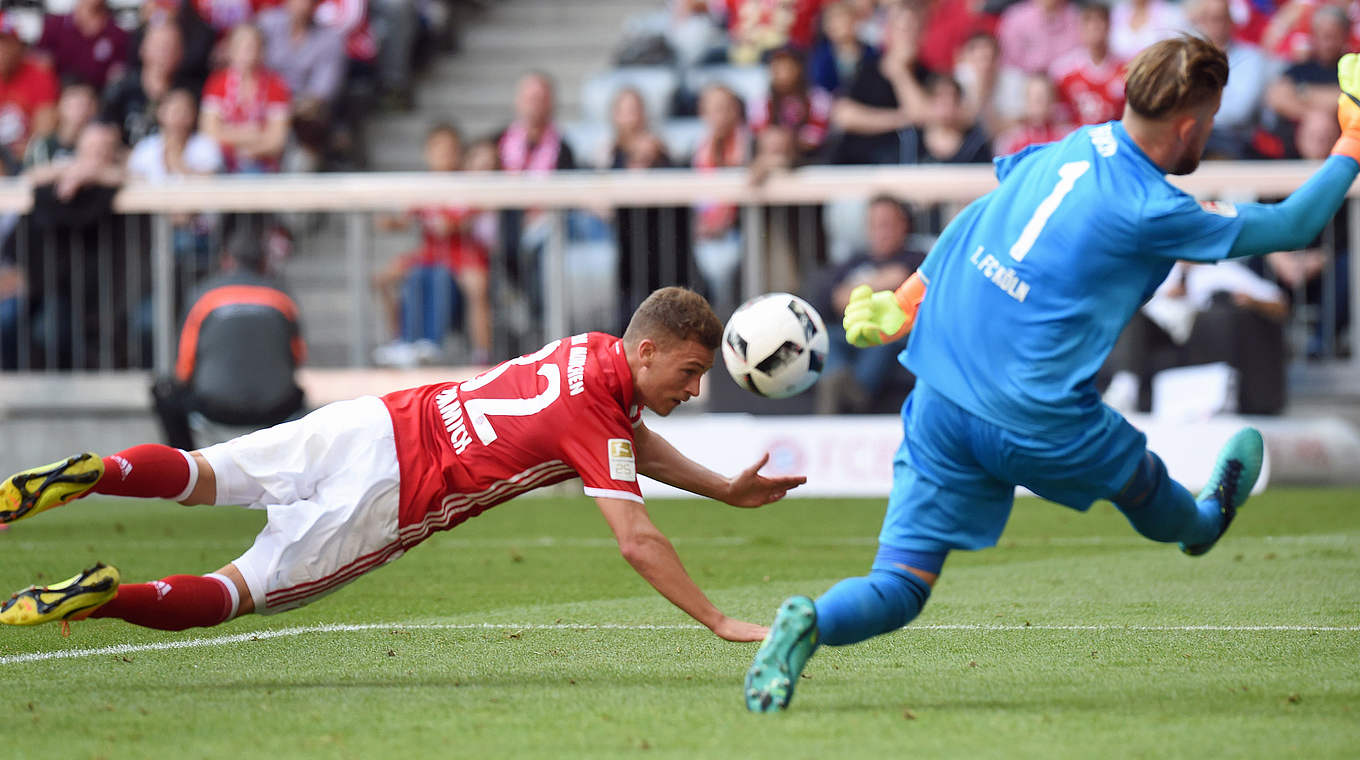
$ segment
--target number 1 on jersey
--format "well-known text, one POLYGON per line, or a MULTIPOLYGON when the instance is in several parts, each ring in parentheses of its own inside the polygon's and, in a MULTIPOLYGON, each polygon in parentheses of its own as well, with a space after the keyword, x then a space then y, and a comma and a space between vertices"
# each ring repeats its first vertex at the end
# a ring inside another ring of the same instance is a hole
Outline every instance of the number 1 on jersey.
POLYGON ((1077 180, 1089 170, 1091 165, 1089 161, 1074 161, 1062 165, 1059 169, 1059 181, 1052 191, 1040 204, 1024 228, 1019 238, 1013 245, 1009 252, 1012 259, 1017 263, 1023 261, 1037 240, 1040 233, 1067 194, 1071 192, 1077 180))

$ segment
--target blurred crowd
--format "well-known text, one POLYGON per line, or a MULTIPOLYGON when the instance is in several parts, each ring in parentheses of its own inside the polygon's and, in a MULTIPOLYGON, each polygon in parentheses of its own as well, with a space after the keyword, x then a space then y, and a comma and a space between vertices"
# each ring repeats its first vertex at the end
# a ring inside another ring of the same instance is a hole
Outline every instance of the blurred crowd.
MULTIPOLYGON (((364 166, 364 117, 376 109, 410 109, 414 72, 433 52, 452 43, 449 0, 151 0, 114 9, 104 0, 74 0, 67 13, 47 13, 42 5, 5 3, 0 15, 0 171, 26 177, 35 192, 32 213, 0 221, 0 368, 20 364, 51 367, 144 366, 150 359, 150 306, 142 294, 148 277, 149 219, 112 214, 112 195, 128 179, 154 181, 197 175, 360 169, 364 166)), ((275 252, 292 234, 274 219, 187 213, 173 218, 171 230, 177 267, 184 275, 182 302, 237 225, 250 224, 275 252)))
MULTIPOLYGON (((741 92, 741 84, 725 84, 731 94, 745 96, 743 125, 754 135, 773 125, 793 129, 801 162, 855 164, 976 162, 1060 137, 1076 127, 1118 118, 1123 109, 1123 68, 1144 46, 1184 32, 1207 38, 1228 52, 1231 73, 1209 159, 1305 157, 1299 130, 1314 112, 1332 112, 1337 94, 1336 61, 1360 42, 1360 4, 1344 0, 1122 0, 1081 3, 1059 0, 674 0, 667 27, 642 31, 629 52, 691 70, 719 64, 765 69, 767 92, 741 92)), ((702 94, 681 92, 667 110, 667 117, 686 116, 686 99, 698 95, 703 119, 702 94)))
MULTIPOLYGON (((500 171, 536 176, 567 169, 744 169, 755 184, 779 172, 814 164, 979 164, 1122 114, 1124 67, 1145 45, 1182 32, 1203 36, 1227 51, 1231 71, 1207 159, 1323 158, 1336 138, 1337 59, 1360 46, 1360 0, 1120 0, 1079 4, 1064 0, 671 0, 667 10, 628 18, 612 69, 584 83, 579 120, 560 119, 552 71, 526 72, 507 104, 514 116, 492 135, 461 134, 454 121, 432 124, 423 149, 429 171, 500 171)), ((363 166, 356 148, 363 115, 377 99, 394 108, 409 105, 414 41, 431 34, 430 0, 146 0, 134 29, 124 31, 101 0, 78 0, 70 15, 45 16, 40 37, 26 44, 7 14, 0 19, 0 158, 9 172, 28 172, 42 199, 69 204, 127 178, 363 166)), ((554 240, 566 240, 569 262, 604 259, 618 286, 609 314, 591 324, 615 328, 654 287, 676 283, 701 289, 723 313, 736 305, 741 262, 757 252, 768 289, 802 292, 836 325, 846 294, 854 284, 899 281, 912 271, 955 208, 914 208, 884 197, 839 204, 759 208, 755 215, 724 202, 687 207, 583 208, 560 217, 534 209, 494 212, 435 204, 377 219, 380 230, 419 232, 419 247, 389 262, 372 281, 394 338, 373 355, 380 364, 493 360, 537 344, 526 324, 541 320, 544 304, 542 253, 554 240), (451 330, 464 335, 453 355, 445 341, 451 330)), ((1290 313, 1326 311, 1289 342, 1311 354, 1335 354, 1346 346, 1348 233, 1343 213, 1311 250, 1276 254, 1232 272, 1184 272, 1159 295, 1201 314, 1219 308, 1241 314, 1209 337, 1192 339, 1175 307, 1154 306, 1104 376, 1127 406, 1148 406, 1153 373, 1205 359, 1196 346, 1214 346, 1214 361, 1242 364, 1224 345, 1277 345, 1272 367, 1285 364, 1284 329, 1290 313)), ((879 352, 834 351, 819 406, 828 411, 871 411, 911 388, 884 380, 895 371, 889 349, 879 352)), ((202 213, 174 219, 176 257, 204 256, 230 221, 202 213)), ((15 308, 30 309, 29 326, 46 324, 38 304, 13 298, 25 275, 0 252, 0 339, 15 308)), ((9 238, 36 240, 42 230, 9 238)))

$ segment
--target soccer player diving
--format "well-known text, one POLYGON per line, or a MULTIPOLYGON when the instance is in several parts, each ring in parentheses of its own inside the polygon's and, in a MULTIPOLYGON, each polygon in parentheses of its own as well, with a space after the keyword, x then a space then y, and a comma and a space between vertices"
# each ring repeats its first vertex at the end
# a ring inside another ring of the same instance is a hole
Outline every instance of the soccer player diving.
POLYGON ((0 607, 0 623, 22 625, 105 617, 163 630, 216 625, 248 612, 270 614, 302 606, 397 558, 435 532, 448 529, 524 492, 579 476, 613 532, 626 561, 663 596, 725 640, 759 641, 766 628, 729 617, 716 608, 688 575, 672 545, 649 519, 637 482, 638 474, 738 507, 758 507, 778 500, 806 478, 758 474, 769 455, 729 479, 688 459, 642 422, 642 407, 664 416, 698 393, 700 378, 712 366, 723 328, 707 301, 695 292, 675 287, 656 290, 636 309, 621 339, 595 332, 555 340, 534 353, 504 362, 463 383, 447 382, 326 405, 300 419, 193 452, 144 444, 104 458, 88 453, 13 475, 0 486, 0 523, 14 522, 90 494, 169 499, 188 505, 244 505, 268 510, 267 523, 245 555, 207 575, 176 575, 148 583, 122 585, 116 568, 101 563, 61 583, 19 591, 0 607))
POLYGON ((1207 486, 1196 496, 1171 478, 1142 433, 1101 401, 1093 379, 1126 323, 1181 259, 1208 262, 1305 247, 1336 213, 1360 166, 1360 58, 1348 54, 1340 62, 1342 136, 1318 171, 1281 204, 1200 204, 1166 180, 1165 174, 1189 175, 1200 162, 1229 73, 1226 54, 1205 40, 1185 35, 1149 46, 1129 63, 1123 119, 1079 129, 1061 141, 1032 147, 994 161, 999 187, 966 207, 945 229, 919 271, 895 291, 856 290, 843 318, 848 341, 862 347, 911 336, 899 359, 918 379, 902 410, 904 439, 894 459, 893 487, 870 574, 841 581, 816 600, 800 595, 784 601, 744 680, 747 709, 766 713, 786 709, 807 660, 820 645, 844 646, 899 629, 920 614, 951 550, 976 550, 995 545, 1010 514, 1016 485, 1081 512, 1100 498, 1113 502, 1138 533, 1154 541, 1177 543, 1187 555, 1203 555, 1221 538, 1259 477, 1264 449, 1259 431, 1246 427, 1224 444, 1207 486))

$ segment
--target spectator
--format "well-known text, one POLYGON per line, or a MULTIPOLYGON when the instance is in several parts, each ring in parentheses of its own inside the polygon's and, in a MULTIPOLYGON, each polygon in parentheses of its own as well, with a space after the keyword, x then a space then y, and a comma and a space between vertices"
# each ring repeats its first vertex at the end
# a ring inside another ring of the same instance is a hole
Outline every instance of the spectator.
MULTIPOLYGON (((224 168, 223 156, 216 141, 195 129, 197 122, 197 107, 194 94, 187 89, 173 89, 161 99, 157 108, 157 131, 141 139, 133 148, 128 160, 128 172, 131 177, 156 184, 170 179, 216 174, 224 168)), ((174 252, 180 265, 192 267, 195 273, 206 271, 207 260, 212 253, 213 241, 220 222, 216 214, 176 214, 170 217, 174 252)))
POLYGON ((1293 135, 1294 126, 1311 110, 1334 110, 1340 91, 1337 75, 1337 62, 1348 49, 1349 23, 1344 11, 1331 5, 1319 7, 1312 15, 1312 41, 1310 58, 1290 66, 1271 83, 1266 93, 1266 104, 1281 119, 1275 131, 1282 147, 1265 150, 1269 157, 1277 158, 1288 154, 1294 142, 1293 135))
POLYGON ((321 26, 334 30, 343 37, 348 60, 361 71, 376 69, 379 90, 386 105, 398 109, 409 109, 414 101, 411 86, 411 71, 417 45, 417 33, 421 24, 419 9, 437 4, 412 2, 408 0, 376 0, 370 4, 367 0, 320 0, 315 13, 316 20, 321 26))
POLYGON ((1114 4, 1110 14, 1110 49, 1114 56, 1122 60, 1130 60, 1145 47, 1186 30, 1188 26, 1184 14, 1179 6, 1162 0, 1120 0, 1114 4))
MULTIPOLYGON (((35 167, 26 172, 33 189, 33 209, 19 222, 28 228, 13 238, 23 240, 27 250, 15 258, 26 263, 30 337, 34 348, 32 366, 86 369, 112 366, 95 358, 101 356, 101 340, 116 348, 129 345, 118 337, 129 323, 127 302, 129 267, 125 257, 131 252, 119 245, 130 218, 114 216, 111 201, 126 176, 120 158, 118 133, 113 126, 91 122, 80 132, 72 157, 35 167)), ((112 364, 125 362, 127 357, 113 356, 112 364)), ((147 271, 144 261, 138 271, 147 271)))
POLYGON ((515 105, 516 119, 503 131, 498 139, 503 170, 514 173, 544 174, 556 170, 575 169, 575 160, 569 145, 563 140, 555 124, 555 86, 550 76, 542 72, 530 72, 520 79, 516 90, 515 105))
MULTIPOLYGON (((645 102, 640 92, 631 86, 619 90, 614 96, 610 113, 613 136, 606 153, 597 164, 606 168, 624 168, 630 165, 635 151, 641 154, 647 152, 644 146, 635 146, 634 142, 640 140, 656 140, 649 128, 645 102)), ((663 152, 659 156, 652 155, 641 161, 639 168, 652 168, 652 164, 659 158, 667 167, 671 164, 663 152)))
POLYGON ((77 141, 85 126, 92 122, 97 115, 98 105, 96 92, 92 86, 80 80, 76 80, 63 87, 57 106, 57 124, 55 129, 45 135, 36 135, 29 142, 23 161, 25 169, 37 166, 70 159, 75 155, 77 141))
POLYGON ((915 382, 913 377, 902 369, 896 359, 907 339, 867 349, 857 349, 847 342, 841 323, 850 292, 857 286, 866 284, 875 290, 891 290, 917 270, 925 255, 911 249, 908 242, 910 233, 910 212, 904 205, 890 196, 880 195, 870 201, 867 214, 867 248, 823 274, 814 296, 814 303, 825 318, 831 340, 823 376, 817 387, 817 411, 824 414, 863 413, 879 410, 887 411, 899 406, 915 382))
POLYGON ((167 21, 148 28, 141 37, 141 61, 112 84, 104 93, 100 119, 119 126, 125 144, 134 145, 156 129, 157 104, 174 88, 186 88, 198 93, 202 84, 182 71, 183 53, 182 38, 179 27, 167 21))
POLYGON ((252 23, 257 11, 266 4, 263 0, 191 0, 199 17, 206 22, 219 38, 226 36, 240 25, 252 23))
MULTIPOLYGON (((704 289, 696 274, 693 261, 693 222, 690 208, 682 207, 623 207, 614 209, 614 237, 618 255, 617 276, 619 296, 616 306, 616 327, 621 330, 638 304, 657 288, 669 285, 681 285, 700 290, 704 289)), ((643 132, 624 143, 616 138, 610 167, 617 170, 667 168, 675 166, 662 139, 649 132, 643 132)))
MULTIPOLYGON (((722 84, 710 84, 700 94, 699 109, 705 128, 692 160, 692 166, 700 172, 726 168, 745 167, 750 161, 751 140, 743 121, 743 109, 738 96, 722 84)), ((740 259, 740 223, 737 206, 727 203, 701 202, 694 209, 696 234, 695 253, 696 263, 707 278, 721 310, 732 306, 736 291, 731 287, 730 278, 740 259)))
MULTIPOLYGON (((826 242, 822 206, 818 204, 798 205, 765 205, 761 207, 762 233, 759 244, 763 254, 766 285, 770 291, 796 292, 803 281, 802 273, 820 265, 825 259, 826 242)), ((750 166, 752 184, 759 185, 772 175, 789 171, 803 163, 793 130, 783 125, 769 125, 756 138, 756 152, 750 166)))
MULTIPOLYGON (((1081 46, 1054 62, 1050 75, 1056 84, 1059 99, 1077 125, 1098 124, 1122 117, 1124 102, 1124 61, 1113 54, 1109 47, 1110 13, 1108 6, 1092 3, 1082 7, 1079 13, 1081 46)), ((1247 85, 1259 88, 1261 79, 1247 85)))
POLYGON ((1123 387, 1123 392, 1107 390, 1107 403, 1120 407, 1152 411, 1152 378, 1164 369, 1224 362, 1238 371, 1236 411, 1245 414, 1274 414, 1282 410, 1285 402, 1285 347, 1282 324, 1288 313, 1288 304, 1279 288, 1234 260, 1206 266, 1180 261, 1120 337, 1102 371, 1113 389, 1123 387), (1119 380, 1120 373, 1127 373, 1128 380, 1119 380), (1110 395, 1127 395, 1118 400, 1110 395))
MULTIPOLYGON (((617 271, 619 298, 616 304, 616 326, 620 329, 644 298, 659 287, 676 284, 693 287, 697 284, 692 261, 692 223, 690 209, 682 207, 621 207, 614 209, 614 238, 618 254, 617 271)), ((636 90, 627 87, 616 95, 612 112, 614 135, 605 166, 615 170, 669 168, 675 166, 663 140, 649 130, 643 100, 636 90)))
POLYGON ((1228 0, 1189 0, 1187 13, 1195 31, 1226 52, 1232 74, 1225 88, 1206 150, 1208 157, 1236 160, 1247 158, 1253 136, 1261 120, 1265 89, 1262 85, 1269 81, 1270 66, 1260 49, 1253 45, 1235 39, 1233 21, 1228 0))
POLYGON ((832 98, 826 91, 809 85, 801 54, 790 48, 781 48, 772 54, 769 61, 770 91, 765 100, 752 104, 749 115, 749 122, 753 131, 758 134, 765 128, 773 124, 789 128, 793 133, 800 158, 810 158, 820 150, 827 134, 832 98))
POLYGON ((21 162, 31 135, 46 134, 54 128, 57 120, 55 107, 59 93, 58 79, 44 62, 28 54, 27 46, 19 36, 11 14, 4 13, 0 15, 0 160, 7 174, 14 174, 21 170, 21 162))
POLYGON ((814 85, 830 93, 837 93, 852 80, 862 60, 872 49, 860 39, 857 29, 855 13, 848 0, 838 0, 826 4, 822 14, 822 34, 815 43, 809 65, 809 78, 814 85))
POLYGON ((1028 73, 1044 73, 1059 58, 1080 46, 1079 13, 1067 0, 1023 0, 1005 9, 998 24, 997 33, 1003 67, 1015 68, 1028 73))
POLYGON ((732 63, 740 65, 751 65, 760 62, 769 51, 788 45, 807 51, 811 46, 817 18, 827 0, 784 0, 778 3, 771 3, 767 0, 726 0, 728 27, 730 41, 729 56, 732 63))
MULTIPOLYGON (((555 96, 553 79, 544 72, 532 71, 519 78, 515 97, 515 119, 497 138, 502 171, 532 175, 542 175, 558 170, 569 170, 576 167, 575 157, 555 124, 555 96)), ((504 210, 500 216, 500 236, 508 278, 520 290, 532 312, 540 312, 543 298, 541 276, 539 269, 540 255, 549 233, 544 217, 536 211, 504 210)), ((524 335, 525 342, 536 342, 537 336, 524 335)), ((512 345, 511 350, 528 347, 512 345)))
POLYGON ((183 78, 183 83, 195 92, 200 92, 210 72, 210 60, 217 37, 216 31, 201 18, 192 0, 148 0, 142 3, 140 11, 141 23, 131 35, 128 43, 130 68, 135 69, 143 68, 145 64, 142 58, 145 37, 151 29, 163 23, 169 23, 179 31, 182 54, 175 70, 177 75, 183 78))
POLYGON ((669 0, 671 19, 665 35, 666 44, 674 51, 677 65, 685 68, 707 63, 727 60, 727 34, 717 19, 719 9, 725 7, 725 0, 669 0))
POLYGON ((900 162, 902 152, 899 131, 921 119, 925 108, 925 97, 922 83, 930 73, 919 60, 921 26, 919 14, 913 7, 892 6, 884 27, 883 51, 880 55, 866 54, 849 86, 833 104, 832 124, 843 133, 831 154, 834 162, 844 164, 880 164, 900 162))
MULTIPOLYGON (((1348 0, 1289 0, 1280 5, 1270 17, 1260 39, 1260 44, 1264 52, 1273 58, 1292 63, 1308 61, 1313 55, 1314 36, 1313 25, 1314 15, 1320 8, 1331 6, 1341 11, 1349 17, 1353 10, 1348 0)), ((1348 36, 1352 49, 1357 43, 1355 28, 1351 27, 1348 36)))
POLYGON ((201 116, 201 130, 218 142, 222 149, 227 170, 231 172, 252 173, 277 171, 290 129, 290 93, 287 85, 279 76, 262 65, 262 38, 258 29, 247 23, 233 29, 228 39, 228 66, 214 73, 205 85, 201 116))
POLYGON ((1072 129, 1072 125, 1060 117, 1054 84, 1046 75, 1036 74, 1028 76, 1025 87, 1025 108, 1022 120, 998 136, 995 141, 995 151, 999 156, 1018 152, 1026 146, 1056 141, 1067 135, 1072 129))
POLYGON ((264 41, 264 65, 280 75, 288 86, 292 99, 292 127, 300 147, 297 165, 292 169, 308 171, 318 167, 327 149, 332 110, 344 84, 346 61, 345 40, 337 30, 320 25, 314 20, 318 0, 286 0, 282 6, 261 12, 256 19, 264 41))
POLYGON ((42 34, 35 47, 50 57, 57 74, 61 79, 78 78, 100 89, 123 70, 128 53, 128 34, 116 24, 104 0, 77 0, 69 15, 45 15, 42 34))
MULTIPOLYGON (((711 84, 701 92, 699 110, 706 130, 698 143, 692 163, 694 168, 703 171, 726 168, 745 167, 750 160, 751 138, 743 123, 741 101, 734 92, 723 85, 711 84)), ((736 233, 737 208, 728 204, 705 204, 700 207, 698 215, 698 232, 702 239, 718 239, 736 233)))
MULTIPOLYGON (((478 212, 465 207, 444 206, 416 209, 403 217, 382 219, 385 229, 401 229, 413 221, 419 224, 423 238, 422 248, 397 259, 374 280, 393 324, 399 326, 399 340, 375 350, 375 362, 392 366, 412 366, 441 357, 445 335, 450 327, 466 323, 473 350, 472 364, 487 364, 490 359, 492 333, 488 286, 488 254, 471 230, 478 212)), ((464 163, 461 139, 457 131, 449 125, 435 125, 427 135, 425 149, 427 168, 434 173, 460 171, 464 163)))
POLYGON ((1023 94, 1025 74, 1018 69, 1001 67, 998 42, 994 34, 979 32, 968 39, 959 50, 958 59, 953 69, 955 79, 964 91, 964 106, 971 119, 983 127, 988 134, 997 134, 1007 121, 1017 118, 1023 107, 1023 94))
POLYGON ((67 159, 32 167, 27 174, 30 182, 34 187, 50 186, 56 199, 63 202, 71 201, 78 191, 87 187, 102 187, 111 188, 121 186, 127 174, 121 162, 116 128, 111 125, 96 123, 87 123, 78 135, 75 149, 67 159))
POLYGON ((935 75, 926 84, 927 107, 921 121, 902 132, 900 162, 910 164, 935 163, 983 163, 991 161, 992 153, 986 134, 971 118, 964 105, 962 90, 958 83, 949 76, 935 75))
POLYGON ((985 10, 986 3, 982 0, 927 0, 924 5, 923 29, 921 59, 924 65, 933 71, 947 72, 953 69, 962 46, 977 33, 995 34, 998 18, 985 10))
POLYGON ((294 374, 305 358, 305 347, 300 333, 298 307, 269 270, 269 259, 257 234, 241 232, 233 236, 222 256, 220 274, 206 282, 184 318, 173 377, 159 379, 152 389, 153 404, 168 445, 189 450, 283 422, 304 412, 304 396, 294 374))

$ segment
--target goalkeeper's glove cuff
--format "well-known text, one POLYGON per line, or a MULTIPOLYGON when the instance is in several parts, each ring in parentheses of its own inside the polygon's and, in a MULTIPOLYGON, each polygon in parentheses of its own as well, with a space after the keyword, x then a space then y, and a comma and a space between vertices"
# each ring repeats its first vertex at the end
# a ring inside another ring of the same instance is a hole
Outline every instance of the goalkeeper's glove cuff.
POLYGON ((1331 155, 1341 155, 1348 156, 1360 164, 1360 135, 1344 133, 1337 141, 1331 151, 1331 155))

